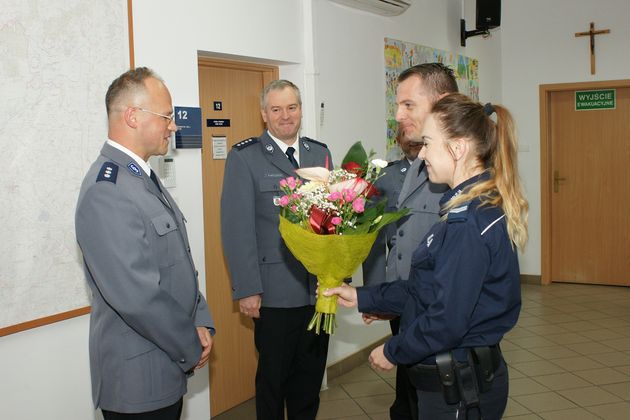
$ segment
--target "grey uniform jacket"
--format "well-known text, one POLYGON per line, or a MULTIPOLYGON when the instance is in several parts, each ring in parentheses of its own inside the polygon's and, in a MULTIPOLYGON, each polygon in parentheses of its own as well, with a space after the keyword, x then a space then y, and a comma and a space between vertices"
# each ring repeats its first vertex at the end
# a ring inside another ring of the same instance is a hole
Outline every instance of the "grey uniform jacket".
MULTIPOLYGON (((260 137, 248 139, 237 144, 230 150, 226 162, 221 202, 221 227, 223 248, 230 275, 234 300, 262 293, 262 306, 281 308, 297 307, 314 304, 315 279, 291 253, 283 242, 278 229, 280 208, 274 204, 282 194, 279 185, 279 181, 290 176, 296 176, 293 167, 283 152, 265 131, 260 137)), ((323 143, 303 137, 298 140, 299 153, 300 167, 324 167, 328 161, 329 168, 333 169, 331 154, 323 143)))
MULTIPOLYGON (((364 284, 369 286, 392 281, 408 279, 411 266, 411 256, 428 230, 439 220, 440 200, 448 186, 430 183, 428 177, 424 163, 421 159, 416 159, 404 173, 404 182, 401 182, 400 192, 396 199, 396 209, 409 208, 411 212, 394 224, 394 230, 387 231, 387 243, 389 252, 385 252, 385 242, 382 237, 375 244, 363 268, 364 284)), ((391 176, 391 183, 400 182, 395 176, 391 176)))
POLYGON ((202 349, 195 326, 206 326, 214 333, 214 325, 205 300, 199 291, 195 268, 192 259, 183 215, 166 189, 162 187, 163 195, 132 158, 106 143, 98 158, 89 170, 82 184, 75 217, 77 239, 83 255, 85 274, 92 293, 92 306, 90 322, 90 360, 94 405, 103 409, 119 412, 138 412, 151 411, 175 403, 186 391, 187 373, 198 363, 202 349))

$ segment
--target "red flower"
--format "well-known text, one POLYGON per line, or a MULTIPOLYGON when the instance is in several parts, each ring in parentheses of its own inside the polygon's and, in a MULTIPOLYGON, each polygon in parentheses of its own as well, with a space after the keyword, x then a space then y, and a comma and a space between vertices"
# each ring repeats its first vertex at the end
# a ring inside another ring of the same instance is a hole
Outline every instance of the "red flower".
POLYGON ((342 165, 342 169, 344 169, 349 172, 355 174, 359 177, 363 177, 364 173, 364 169, 363 166, 355 162, 351 161, 342 165))

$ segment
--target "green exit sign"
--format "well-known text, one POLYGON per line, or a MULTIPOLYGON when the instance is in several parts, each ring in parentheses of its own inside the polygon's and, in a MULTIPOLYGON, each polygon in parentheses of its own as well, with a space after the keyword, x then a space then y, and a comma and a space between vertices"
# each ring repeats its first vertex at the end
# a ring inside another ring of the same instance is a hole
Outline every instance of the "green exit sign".
POLYGON ((586 110, 616 109, 616 89, 607 89, 603 90, 575 91, 575 111, 586 110))

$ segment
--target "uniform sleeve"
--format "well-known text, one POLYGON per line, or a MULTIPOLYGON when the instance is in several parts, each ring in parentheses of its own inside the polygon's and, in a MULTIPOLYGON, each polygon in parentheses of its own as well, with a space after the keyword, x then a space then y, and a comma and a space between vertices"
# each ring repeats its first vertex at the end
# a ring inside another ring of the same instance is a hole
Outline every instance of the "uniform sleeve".
POLYGON ((208 305, 206 300, 202 294, 198 291, 198 298, 197 307, 195 315, 195 326, 200 327, 207 327, 210 331, 211 335, 214 335, 216 331, 213 319, 210 313, 208 305))
POLYGON ((194 321, 172 296, 159 287, 160 274, 146 230, 142 214, 129 197, 122 193, 116 185, 108 182, 100 182, 88 189, 77 210, 76 230, 84 259, 99 292, 110 307, 135 331, 161 349, 186 372, 195 366, 201 355, 201 347, 194 321))
POLYGON ((232 285, 232 295, 235 300, 263 293, 262 285, 259 268, 255 220, 255 193, 253 175, 249 167, 239 152, 232 148, 226 162, 221 202, 221 231, 224 254, 226 258, 232 285))
POLYGON ((432 355, 458 347, 469 329, 472 313, 478 302, 484 280, 490 266, 490 254, 486 245, 482 242, 480 233, 473 225, 465 223, 454 223, 449 225, 442 248, 436 257, 433 283, 435 300, 413 320, 405 330, 393 337, 386 343, 384 352, 387 359, 396 364, 410 364, 419 362, 432 355))
POLYGON ((402 312, 409 298, 409 282, 400 280, 389 283, 384 283, 376 286, 368 287, 363 287, 357 288, 358 310, 363 313, 388 314, 400 315, 402 312))

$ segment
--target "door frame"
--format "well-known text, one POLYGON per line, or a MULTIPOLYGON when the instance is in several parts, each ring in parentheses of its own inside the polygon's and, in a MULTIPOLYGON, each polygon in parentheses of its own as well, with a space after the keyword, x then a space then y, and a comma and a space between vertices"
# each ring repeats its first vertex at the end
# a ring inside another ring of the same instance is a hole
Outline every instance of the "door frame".
POLYGON ((551 252, 552 246, 551 214, 553 183, 553 162, 551 138, 551 96, 552 92, 610 88, 630 88, 630 79, 549 84, 539 85, 540 117, 540 171, 541 187, 541 285, 548 285, 552 283, 551 274, 553 256, 551 252))

